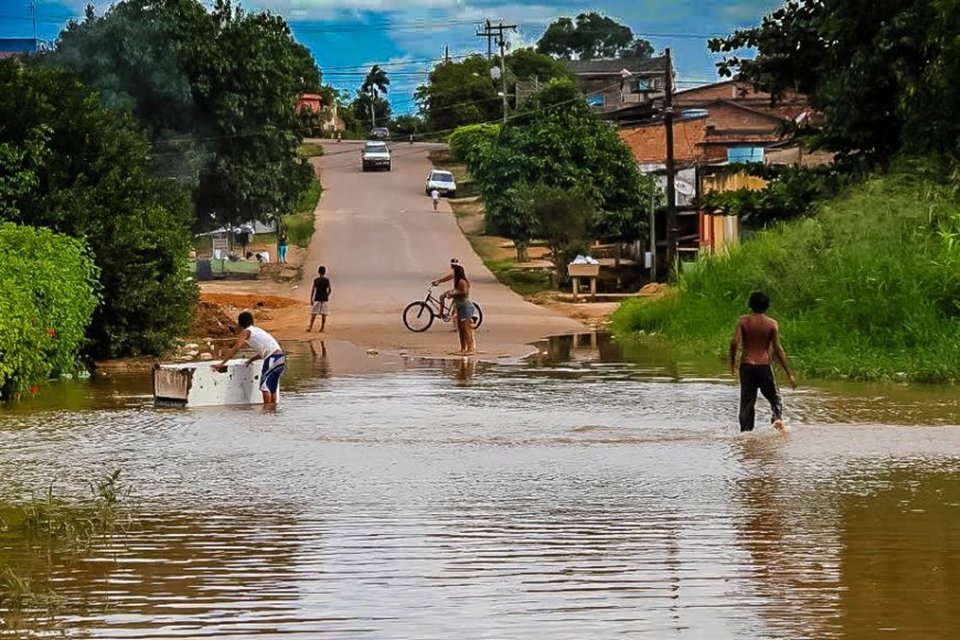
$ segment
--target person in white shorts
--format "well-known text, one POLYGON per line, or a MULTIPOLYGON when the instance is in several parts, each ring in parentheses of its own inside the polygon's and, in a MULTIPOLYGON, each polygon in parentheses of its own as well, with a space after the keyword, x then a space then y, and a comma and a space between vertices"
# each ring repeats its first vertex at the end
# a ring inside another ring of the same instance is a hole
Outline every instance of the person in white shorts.
POLYGON ((232 358, 246 345, 256 352, 246 361, 247 367, 258 359, 262 359, 260 391, 261 391, 264 405, 269 406, 277 404, 280 378, 285 368, 285 356, 279 344, 271 334, 255 326, 252 314, 246 311, 239 314, 238 323, 240 329, 236 343, 219 364, 212 365, 215 371, 224 372, 228 371, 227 363, 232 358))
POLYGON ((319 333, 324 331, 329 311, 329 298, 332 291, 329 278, 326 277, 326 270, 325 266, 318 266, 318 276, 314 280, 310 298, 312 303, 311 316, 308 332, 312 330, 315 320, 318 315, 322 318, 319 333))

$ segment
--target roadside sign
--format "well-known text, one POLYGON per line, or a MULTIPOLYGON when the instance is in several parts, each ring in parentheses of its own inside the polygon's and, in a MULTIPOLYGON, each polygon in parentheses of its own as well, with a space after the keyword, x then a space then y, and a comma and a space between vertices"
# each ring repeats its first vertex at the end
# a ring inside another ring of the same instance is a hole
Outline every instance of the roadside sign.
POLYGON ((214 256, 225 257, 229 250, 228 239, 226 236, 214 236, 212 239, 212 248, 214 256))

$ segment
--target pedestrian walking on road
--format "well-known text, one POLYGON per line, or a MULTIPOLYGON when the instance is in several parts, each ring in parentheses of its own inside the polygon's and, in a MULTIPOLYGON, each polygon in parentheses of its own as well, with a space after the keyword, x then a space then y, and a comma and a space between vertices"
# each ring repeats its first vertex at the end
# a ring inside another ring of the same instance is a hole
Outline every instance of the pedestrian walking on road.
POLYGON ((749 306, 752 313, 740 317, 737 322, 729 351, 730 372, 736 377, 739 372, 740 388, 739 423, 741 432, 754 430, 755 408, 758 390, 769 401, 772 413, 771 423, 778 430, 785 431, 782 414, 783 408, 782 399, 776 383, 771 363, 771 350, 785 371, 792 387, 796 388, 796 381, 781 344, 778 323, 766 315, 770 302, 768 296, 760 291, 754 291, 749 298, 749 306), (737 359, 738 351, 741 355, 738 370, 737 359))
POLYGON ((246 361, 247 367, 258 359, 262 359, 260 390, 262 394, 264 406, 276 405, 278 400, 279 381, 285 367, 285 361, 284 354, 278 342, 271 334, 264 330, 254 326, 254 318, 250 312, 241 312, 238 318, 238 323, 240 331, 237 341, 220 363, 213 366, 215 370, 222 373, 228 370, 227 364, 244 346, 248 346, 256 352, 246 361))
POLYGON ((440 192, 436 189, 431 190, 431 197, 434 211, 437 211, 440 198, 440 192))
POLYGON ((277 237, 277 250, 278 262, 285 265, 288 246, 288 239, 285 230, 280 230, 277 237))
POLYGON ((314 280, 310 298, 312 303, 311 316, 308 332, 312 330, 315 320, 318 315, 322 318, 319 333, 324 331, 329 311, 329 300, 332 289, 329 278, 326 277, 326 266, 318 266, 318 276, 314 280))

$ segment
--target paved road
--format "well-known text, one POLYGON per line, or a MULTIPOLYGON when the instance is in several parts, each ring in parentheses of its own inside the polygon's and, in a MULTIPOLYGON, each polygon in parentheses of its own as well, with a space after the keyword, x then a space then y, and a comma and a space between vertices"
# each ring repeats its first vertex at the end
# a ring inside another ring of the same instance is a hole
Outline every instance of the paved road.
POLYGON ((528 344, 544 336, 583 330, 583 324, 528 302, 497 281, 477 257, 460 230, 446 200, 436 213, 424 191, 425 178, 431 166, 426 154, 438 145, 394 143, 392 172, 361 172, 360 143, 344 141, 340 144, 325 142, 325 156, 319 160, 324 191, 317 214, 317 230, 306 257, 300 290, 307 298, 317 265, 326 264, 333 289, 328 339, 348 340, 360 346, 440 354, 459 348, 455 334, 448 331, 450 325, 439 322, 422 335, 404 329, 400 312, 410 302, 424 295, 428 282, 447 273, 450 257, 457 257, 463 263, 472 285, 472 297, 481 303, 486 318, 477 335, 479 349, 489 357, 516 356, 529 352, 528 344))

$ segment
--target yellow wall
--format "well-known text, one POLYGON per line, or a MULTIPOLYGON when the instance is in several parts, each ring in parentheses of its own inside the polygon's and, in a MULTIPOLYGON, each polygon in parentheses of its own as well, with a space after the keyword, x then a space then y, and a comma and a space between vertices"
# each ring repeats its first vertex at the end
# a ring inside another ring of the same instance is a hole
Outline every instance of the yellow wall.
MULTIPOLYGON (((701 241, 702 249, 715 252, 724 252, 729 245, 736 244, 739 239, 739 220, 736 216, 713 215, 704 215, 702 219, 702 236, 701 241)), ((704 194, 715 192, 719 193, 743 189, 756 190, 763 189, 768 183, 764 179, 742 173, 730 174, 721 173, 702 177, 702 190, 704 194)))

